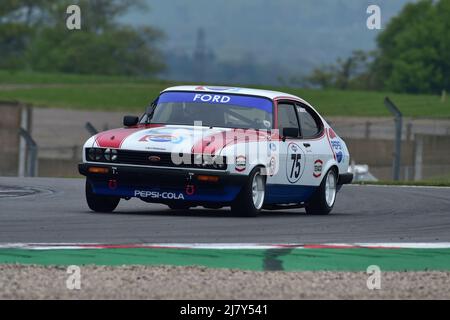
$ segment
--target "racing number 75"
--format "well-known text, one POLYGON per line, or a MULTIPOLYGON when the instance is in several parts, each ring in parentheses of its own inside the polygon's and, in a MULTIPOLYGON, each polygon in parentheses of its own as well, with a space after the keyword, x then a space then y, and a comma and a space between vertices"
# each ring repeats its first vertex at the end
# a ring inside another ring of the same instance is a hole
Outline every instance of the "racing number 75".
POLYGON ((299 177, 300 173, 301 166, 300 162, 301 158, 301 154, 291 154, 291 160, 293 160, 290 176, 291 180, 293 178, 297 179, 299 177))

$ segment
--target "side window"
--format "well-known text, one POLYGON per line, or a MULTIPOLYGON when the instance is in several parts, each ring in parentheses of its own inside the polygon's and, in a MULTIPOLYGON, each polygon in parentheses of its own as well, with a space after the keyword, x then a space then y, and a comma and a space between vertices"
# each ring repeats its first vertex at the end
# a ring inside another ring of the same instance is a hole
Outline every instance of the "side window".
POLYGON ((314 137, 319 133, 321 128, 319 124, 310 112, 306 109, 299 105, 296 105, 300 122, 301 131, 303 139, 304 138, 310 138, 314 137))
POLYGON ((284 103, 280 103, 279 105, 278 103, 278 128, 281 135, 283 131, 283 128, 297 128, 299 127, 296 112, 293 104, 284 103))

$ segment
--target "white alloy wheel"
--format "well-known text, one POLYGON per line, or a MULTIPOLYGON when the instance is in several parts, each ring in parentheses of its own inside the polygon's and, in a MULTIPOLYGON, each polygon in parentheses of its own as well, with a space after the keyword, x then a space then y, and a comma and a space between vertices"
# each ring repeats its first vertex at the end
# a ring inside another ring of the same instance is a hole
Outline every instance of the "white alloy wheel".
POLYGON ((262 208, 264 201, 265 193, 265 189, 264 178, 261 174, 260 172, 256 172, 253 178, 252 185, 252 195, 253 203, 254 207, 258 210, 262 208))
POLYGON ((325 196, 326 202, 329 207, 333 207, 336 197, 336 187, 337 183, 336 178, 334 171, 330 170, 326 178, 325 189, 325 196))

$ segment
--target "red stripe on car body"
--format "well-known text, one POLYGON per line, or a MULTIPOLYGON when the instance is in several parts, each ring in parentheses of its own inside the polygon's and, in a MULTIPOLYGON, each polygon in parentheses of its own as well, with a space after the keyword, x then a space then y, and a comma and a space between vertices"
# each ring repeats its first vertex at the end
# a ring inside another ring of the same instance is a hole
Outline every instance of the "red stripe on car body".
POLYGON ((147 125, 141 125, 133 127, 128 128, 124 128, 114 129, 99 133, 97 135, 95 140, 98 146, 104 148, 120 148, 125 139, 132 134, 141 130, 157 127, 161 127, 163 125, 153 124, 147 125))
POLYGON ((227 146, 242 142, 247 142, 245 143, 263 141, 267 140, 269 135, 266 131, 261 131, 253 129, 233 129, 229 131, 225 131, 206 136, 197 142, 192 148, 192 153, 197 154, 214 154, 222 149, 227 146))

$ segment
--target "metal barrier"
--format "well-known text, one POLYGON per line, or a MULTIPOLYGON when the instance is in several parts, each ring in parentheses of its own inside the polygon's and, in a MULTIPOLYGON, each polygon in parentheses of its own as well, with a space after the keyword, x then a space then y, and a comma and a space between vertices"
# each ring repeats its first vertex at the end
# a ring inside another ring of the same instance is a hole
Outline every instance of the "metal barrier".
POLYGON ((26 143, 26 171, 25 175, 29 177, 33 177, 37 176, 38 166, 38 146, 34 140, 29 133, 25 129, 21 128, 20 127, 19 132, 20 136, 23 137, 26 143))
POLYGON ((387 97, 386 97, 384 102, 386 106, 395 118, 396 133, 395 142, 395 150, 393 168, 393 180, 398 181, 400 178, 400 174, 401 152, 401 148, 402 126, 402 119, 403 115, 394 103, 387 97))

